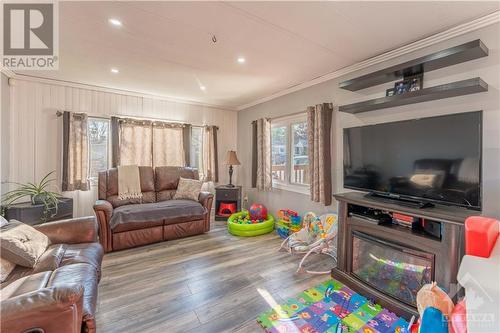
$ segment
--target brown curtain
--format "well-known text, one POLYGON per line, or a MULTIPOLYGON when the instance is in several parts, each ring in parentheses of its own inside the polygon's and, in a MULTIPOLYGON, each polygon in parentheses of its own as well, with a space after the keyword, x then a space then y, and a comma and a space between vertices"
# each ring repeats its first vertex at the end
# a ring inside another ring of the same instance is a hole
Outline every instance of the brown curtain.
POLYGON ((129 165, 152 166, 152 148, 153 136, 152 123, 151 121, 128 119, 119 119, 119 165, 129 165))
POLYGON ((325 103, 313 106, 307 108, 307 118, 309 166, 310 186, 311 200, 315 202, 320 202, 327 206, 332 203, 331 159, 331 142, 330 144, 332 121, 333 108, 332 104, 325 103))
POLYGON ((120 132, 119 119, 118 117, 111 117, 111 134, 112 156, 112 167, 116 168, 120 163, 120 153, 119 132, 120 132))
POLYGON ((254 122, 253 140, 254 161, 256 161, 256 166, 252 165, 252 182, 259 191, 268 191, 272 189, 272 179, 271 156, 271 124, 268 119, 262 118, 254 122))
POLYGON ((63 168, 62 191, 89 190, 88 175, 88 146, 87 123, 87 115, 82 113, 75 113, 67 111, 63 113, 63 168))
POLYGON ((191 134, 192 126, 189 124, 184 124, 186 125, 182 128, 183 134, 183 138, 184 156, 185 166, 191 166, 191 162, 190 158, 191 154, 191 134))
POLYGON ((202 155, 203 153, 202 164, 200 170, 200 175, 204 181, 210 181, 217 182, 219 181, 218 158, 218 149, 217 136, 218 126, 206 126, 204 129, 202 155))
POLYGON ((152 152, 153 160, 153 166, 186 166, 185 157, 183 130, 183 124, 178 124, 159 122, 155 122, 152 124, 153 132, 152 152))
POLYGON ((252 171, 251 169, 252 175, 252 181, 251 185, 253 189, 257 187, 257 136, 257 121, 253 121, 252 124, 252 171))

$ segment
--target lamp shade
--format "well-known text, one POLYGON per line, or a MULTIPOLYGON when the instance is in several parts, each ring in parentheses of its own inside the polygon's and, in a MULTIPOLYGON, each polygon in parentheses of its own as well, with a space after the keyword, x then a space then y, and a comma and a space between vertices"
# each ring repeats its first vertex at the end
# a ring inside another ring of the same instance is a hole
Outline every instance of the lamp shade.
POLYGON ((235 151, 230 151, 232 150, 228 151, 226 159, 226 165, 239 165, 241 164, 238 159, 235 151))

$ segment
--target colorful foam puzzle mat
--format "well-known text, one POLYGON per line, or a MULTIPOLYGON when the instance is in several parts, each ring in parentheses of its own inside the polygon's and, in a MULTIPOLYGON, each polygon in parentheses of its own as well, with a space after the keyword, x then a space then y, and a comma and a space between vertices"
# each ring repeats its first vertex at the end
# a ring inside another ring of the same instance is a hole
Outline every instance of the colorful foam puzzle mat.
POLYGON ((357 332, 364 333, 408 333, 408 322, 377 304, 372 303, 368 299, 352 290, 338 281, 331 279, 315 287, 306 290, 294 297, 287 300, 284 304, 278 305, 274 308, 259 315, 257 321, 267 333, 353 333, 357 332))

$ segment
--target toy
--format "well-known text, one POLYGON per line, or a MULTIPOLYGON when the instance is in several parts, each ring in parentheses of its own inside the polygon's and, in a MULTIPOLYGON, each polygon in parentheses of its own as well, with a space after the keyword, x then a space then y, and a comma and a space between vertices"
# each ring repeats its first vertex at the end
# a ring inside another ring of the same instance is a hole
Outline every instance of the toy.
POLYGON ((310 212, 305 215, 302 228, 297 232, 292 234, 282 242, 280 249, 285 249, 291 253, 306 253, 300 262, 297 272, 304 272, 312 274, 329 274, 332 270, 324 271, 314 271, 306 269, 304 266, 306 259, 313 253, 329 255, 332 259, 336 261, 336 239, 338 232, 337 214, 327 214, 317 217, 314 213, 310 212))
POLYGON ((301 217, 298 215, 294 215, 296 216, 290 216, 290 230, 293 232, 297 232, 302 228, 302 224, 301 217))
POLYGON ((277 215, 278 219, 284 222, 288 223, 292 222, 290 218, 294 216, 298 216, 298 213, 294 211, 286 209, 281 209, 283 210, 279 210, 277 215))
POLYGON ((424 310, 420 325, 419 332, 422 333, 448 333, 448 322, 446 317, 439 309, 429 306, 424 310))
POLYGON ((248 211, 243 211, 231 215, 228 220, 227 223, 228 230, 230 234, 237 236, 247 237, 256 236, 268 233, 274 231, 274 218, 271 214, 267 214, 267 220, 252 220, 248 211))
POLYGON ((300 216, 295 211, 287 209, 282 209, 277 212, 278 220, 276 223, 276 227, 277 233, 281 238, 286 238, 292 233, 296 232, 300 230, 302 225, 300 216))
POLYGON ((456 304, 452 312, 450 320, 452 328, 455 333, 467 333, 467 328, 466 307, 464 299, 456 304))
POLYGON ((275 226, 276 232, 280 237, 284 239, 288 238, 290 231, 289 224, 288 224, 281 220, 275 222, 275 226))
POLYGON ((252 220, 266 220, 268 215, 267 210, 262 204, 258 204, 254 203, 255 204, 252 204, 249 210, 250 218, 252 220))
POLYGON ((454 306, 454 304, 450 297, 440 288, 438 287, 436 281, 430 284, 426 284, 418 291, 416 299, 417 303, 417 308, 422 319, 423 315, 426 308, 431 307, 438 309, 442 314, 448 318, 451 314, 454 306))

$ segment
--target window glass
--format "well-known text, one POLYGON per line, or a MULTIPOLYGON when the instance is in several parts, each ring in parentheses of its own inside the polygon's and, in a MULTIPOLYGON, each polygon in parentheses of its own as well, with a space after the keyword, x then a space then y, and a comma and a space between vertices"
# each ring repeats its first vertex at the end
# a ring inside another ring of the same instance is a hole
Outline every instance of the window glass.
POLYGON ((290 176, 291 174, 291 182, 301 184, 309 184, 309 172, 308 168, 309 164, 308 157, 307 126, 307 122, 299 122, 291 125, 292 139, 292 154, 290 176))
POLYGON ((190 159, 190 166, 199 170, 202 163, 202 151, 203 131, 203 127, 194 127, 194 125, 191 129, 191 136, 190 159))
POLYGON ((272 135, 272 174, 273 180, 280 181, 285 181, 286 177, 287 153, 287 126, 273 126, 271 131, 272 135))
POLYGON ((109 143, 109 119, 91 118, 89 116, 88 121, 89 154, 89 176, 91 180, 97 180, 98 172, 103 171, 108 169, 109 155, 108 151, 109 143))

